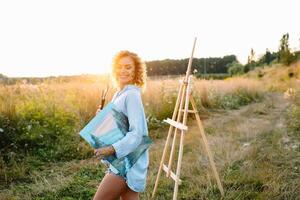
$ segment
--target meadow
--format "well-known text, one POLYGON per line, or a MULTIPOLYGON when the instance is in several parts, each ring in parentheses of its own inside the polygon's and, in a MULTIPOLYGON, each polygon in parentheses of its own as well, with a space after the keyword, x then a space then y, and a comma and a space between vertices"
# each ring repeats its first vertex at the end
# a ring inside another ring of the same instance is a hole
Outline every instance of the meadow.
MULTIPOLYGON (((297 199, 300 195, 300 63, 290 67, 277 65, 253 71, 241 76, 227 78, 223 80, 209 80, 193 79, 193 92, 217 166, 225 192, 225 199, 297 199)), ((105 168, 93 156, 93 151, 80 137, 78 133, 93 116, 100 102, 101 91, 106 87, 107 79, 89 81, 75 80, 68 82, 47 82, 36 84, 20 83, 12 85, 0 85, 0 200, 25 199, 91 199, 104 175, 105 168)), ((148 78, 147 87, 142 96, 146 114, 150 136, 154 142, 150 150, 150 163, 146 191, 141 194, 141 199, 149 199, 153 188, 168 128, 162 120, 172 116, 177 95, 180 77, 164 78, 148 78)), ((188 120, 189 131, 186 137, 182 170, 183 183, 179 188, 179 199, 217 199, 221 198, 211 172, 207 157, 202 148, 202 141, 195 123, 194 117, 190 116, 188 120)), ((157 199, 172 199, 173 182, 162 175, 157 194, 157 199)), ((106 98, 109 101, 116 90, 111 87, 106 98)))

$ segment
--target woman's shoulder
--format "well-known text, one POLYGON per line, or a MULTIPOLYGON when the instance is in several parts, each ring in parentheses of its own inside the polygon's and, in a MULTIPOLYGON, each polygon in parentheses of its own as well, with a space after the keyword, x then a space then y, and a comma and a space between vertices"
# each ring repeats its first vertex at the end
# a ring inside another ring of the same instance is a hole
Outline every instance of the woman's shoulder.
POLYGON ((121 90, 115 92, 112 98, 112 101, 118 98, 125 99, 128 97, 126 96, 140 96, 141 94, 141 88, 137 86, 133 85, 127 85, 126 87, 121 90))
POLYGON ((141 88, 139 86, 133 85, 129 84, 131 85, 127 85, 126 88, 127 91, 136 91, 141 92, 141 88))
POLYGON ((141 96, 141 88, 137 86, 133 85, 128 85, 126 88, 125 92, 123 92, 127 95, 125 96, 141 96))
POLYGON ((142 101, 141 92, 138 90, 128 90, 125 96, 125 101, 127 102, 131 101, 129 102, 137 102, 142 101))

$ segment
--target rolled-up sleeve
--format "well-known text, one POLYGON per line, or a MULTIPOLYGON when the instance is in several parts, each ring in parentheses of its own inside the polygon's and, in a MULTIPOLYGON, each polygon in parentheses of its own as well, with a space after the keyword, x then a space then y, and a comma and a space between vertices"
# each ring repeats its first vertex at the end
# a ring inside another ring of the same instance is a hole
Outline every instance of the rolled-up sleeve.
POLYGON ((138 147, 142 140, 143 134, 144 136, 145 124, 145 115, 143 106, 140 92, 135 90, 131 90, 133 91, 129 91, 126 97, 125 102, 125 110, 126 108, 129 124, 129 132, 126 133, 125 137, 113 144, 112 145, 114 148, 116 153, 115 153, 117 158, 121 158, 127 155, 132 152, 138 147))

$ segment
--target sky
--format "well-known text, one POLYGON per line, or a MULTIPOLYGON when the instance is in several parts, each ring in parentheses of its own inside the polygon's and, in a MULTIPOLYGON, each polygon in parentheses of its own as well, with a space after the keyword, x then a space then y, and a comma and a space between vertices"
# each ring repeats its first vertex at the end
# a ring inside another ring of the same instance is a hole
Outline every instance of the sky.
POLYGON ((197 36, 197 41, 194 56, 198 58, 207 57, 221 57, 232 54, 236 55, 239 61, 244 64, 252 47, 258 57, 265 52, 266 48, 277 52, 280 38, 287 32, 290 36, 289 43, 292 50, 300 50, 300 37, 299 14, 300 2, 296 0, 186 0, 179 1, 175 0, 102 0, 95 1, 89 0, 82 1, 72 0, 53 0, 49 1, 39 0, 0 0, 0 73, 12 77, 38 77, 64 75, 97 74, 110 72, 112 58, 118 51, 126 49, 135 52, 145 61, 168 59, 180 59, 190 57, 194 40, 197 36))

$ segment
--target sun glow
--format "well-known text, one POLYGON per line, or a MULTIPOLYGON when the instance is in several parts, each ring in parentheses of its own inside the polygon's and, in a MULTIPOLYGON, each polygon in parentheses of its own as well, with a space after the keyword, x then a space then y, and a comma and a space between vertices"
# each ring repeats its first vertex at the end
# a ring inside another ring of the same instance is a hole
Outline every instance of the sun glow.
POLYGON ((198 38, 194 57, 221 57, 227 55, 236 54, 240 62, 245 63, 252 47, 255 51, 257 56, 263 54, 267 47, 272 51, 277 51, 281 36, 288 32, 290 36, 290 46, 292 50, 299 49, 300 30, 297 22, 298 16, 297 1, 289 0, 274 1, 270 9, 270 2, 257 0, 249 1, 198 1, 194 0, 188 1, 145 1, 141 0, 121 1, 95 1, 83 2, 67 0, 46 2, 37 0, 21 1, 0 1, 0 73, 10 76, 38 76, 109 73, 112 59, 116 52, 126 49, 138 53, 140 57, 147 61, 165 59, 180 59, 189 57, 194 36, 198 38), (281 5, 285 5, 284 10, 281 5))

